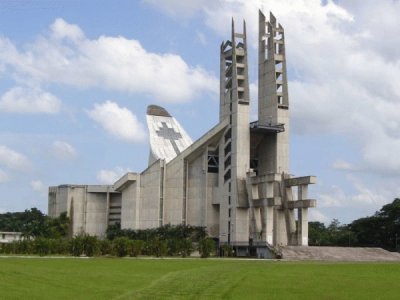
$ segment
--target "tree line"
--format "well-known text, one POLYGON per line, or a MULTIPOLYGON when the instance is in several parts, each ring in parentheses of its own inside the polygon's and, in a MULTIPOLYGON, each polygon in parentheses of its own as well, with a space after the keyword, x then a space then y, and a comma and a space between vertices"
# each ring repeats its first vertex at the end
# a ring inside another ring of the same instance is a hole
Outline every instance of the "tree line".
POLYGON ((395 198, 393 202, 385 205, 378 211, 374 215, 358 219, 353 221, 349 224, 341 224, 336 218, 327 226, 320 222, 309 222, 309 245, 324 246, 341 246, 364 247, 378 247, 397 252, 400 248, 400 198, 395 198))
MULTIPOLYGON (((145 255, 158 256, 188 256, 197 249, 202 257, 206 257, 216 252, 217 242, 208 237, 205 228, 187 225, 165 225, 158 228, 142 230, 121 229, 119 224, 108 227, 105 238, 101 239, 83 233, 72 238, 69 219, 65 212, 57 218, 50 218, 37 209, 33 208, 22 212, 0 214, 0 231, 8 231, 21 232, 24 238, 23 240, 0 245, 0 253, 19 254, 36 254, 40 255, 57 254, 78 256, 83 255, 91 256, 98 255, 131 256, 145 255)), ((328 246, 381 247, 391 251, 400 249, 400 198, 396 198, 393 202, 385 205, 373 215, 355 220, 349 224, 341 224, 335 218, 328 226, 320 222, 309 222, 309 246, 328 246)), ((234 252, 227 248, 223 252, 228 256, 234 252)))

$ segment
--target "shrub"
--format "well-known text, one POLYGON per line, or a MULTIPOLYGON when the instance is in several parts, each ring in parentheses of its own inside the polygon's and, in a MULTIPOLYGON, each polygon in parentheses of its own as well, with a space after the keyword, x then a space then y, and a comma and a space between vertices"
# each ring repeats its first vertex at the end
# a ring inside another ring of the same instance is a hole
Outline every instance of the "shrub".
POLYGON ((192 252, 193 251, 192 242, 190 238, 187 238, 180 241, 179 242, 179 252, 182 257, 185 257, 190 256, 190 255, 192 252))
POLYGON ((103 240, 100 240, 99 243, 99 250, 101 255, 107 255, 112 253, 112 243, 107 239, 103 240))
POLYGON ((98 240, 96 236, 85 235, 83 238, 84 252, 86 256, 91 257, 98 254, 99 252, 99 247, 98 240))
POLYGON ((200 254, 202 258, 206 258, 210 256, 210 255, 215 249, 215 243, 213 239, 209 238, 204 238, 206 239, 201 239, 199 242, 198 249, 200 254))
POLYGON ((39 254, 40 256, 44 256, 50 253, 50 243, 48 239, 40 237, 39 237, 34 240, 34 252, 35 254, 39 254))
POLYGON ((158 257, 166 256, 168 253, 168 245, 166 240, 162 240, 159 236, 157 236, 151 241, 150 246, 151 253, 150 254, 155 256, 158 257))
POLYGON ((143 249, 145 244, 144 241, 140 240, 129 240, 128 247, 128 252, 129 256, 133 257, 137 257, 138 255, 142 254, 143 249))
POLYGON ((129 238, 125 237, 118 237, 113 240, 113 250, 115 254, 119 257, 123 257, 127 255, 128 253, 128 249, 130 242, 129 238))
POLYGON ((73 237, 70 242, 70 253, 74 256, 79 256, 83 254, 84 252, 84 246, 83 235, 78 235, 74 237, 73 237))
POLYGON ((231 245, 225 244, 225 246, 224 244, 222 248, 223 252, 223 255, 226 257, 232 257, 233 255, 233 247, 231 245))

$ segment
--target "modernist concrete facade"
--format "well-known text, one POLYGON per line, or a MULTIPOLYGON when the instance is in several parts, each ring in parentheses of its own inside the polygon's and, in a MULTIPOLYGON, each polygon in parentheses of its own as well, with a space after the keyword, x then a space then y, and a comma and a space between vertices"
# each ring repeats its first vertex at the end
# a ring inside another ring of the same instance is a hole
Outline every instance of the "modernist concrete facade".
POLYGON ((260 251, 269 245, 308 245, 308 208, 316 206, 316 201, 308 198, 308 185, 317 182, 314 176, 294 177, 289 172, 289 105, 287 81, 284 30, 271 13, 269 22, 260 11, 259 16, 258 121, 249 122, 250 107, 246 27, 245 22, 241 33, 236 32, 233 21, 231 39, 222 43, 220 49, 220 104, 219 123, 200 138, 193 142, 176 120, 163 108, 154 105, 148 106, 147 117, 150 140, 149 167, 141 173, 127 173, 112 186, 63 185, 49 188, 49 216, 56 216, 65 211, 73 219, 73 233, 85 232, 102 236, 109 224, 120 222, 122 228, 139 229, 153 228, 166 224, 187 224, 206 227, 210 236, 218 239, 220 245, 229 244, 235 247, 238 255, 246 255, 250 249, 260 251), (292 196, 297 190, 297 197, 292 196))

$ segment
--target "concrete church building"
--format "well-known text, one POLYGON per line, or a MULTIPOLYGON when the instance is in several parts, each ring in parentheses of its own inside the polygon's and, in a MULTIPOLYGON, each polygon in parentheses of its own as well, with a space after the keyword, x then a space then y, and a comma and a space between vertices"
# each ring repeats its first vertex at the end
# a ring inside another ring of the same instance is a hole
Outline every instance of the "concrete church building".
POLYGON ((246 28, 243 22, 243 33, 236 32, 232 21, 232 38, 222 43, 220 50, 220 94, 219 123, 194 143, 177 121, 162 107, 150 105, 147 111, 147 121, 150 139, 149 167, 140 173, 127 173, 111 186, 85 185, 62 185, 49 188, 49 215, 55 217, 66 211, 72 220, 74 235, 83 232, 103 236, 108 225, 119 222, 122 228, 143 229, 158 227, 167 224, 185 224, 206 227, 210 236, 218 239, 220 245, 229 244, 235 248, 237 255, 248 255, 250 250, 259 253, 268 246, 293 245, 308 245, 308 208, 315 207, 316 201, 308 198, 308 185, 317 182, 314 176, 294 177, 289 174, 289 105, 286 66, 284 30, 271 13, 268 22, 260 10, 259 14, 258 121, 249 123, 250 107, 246 28))

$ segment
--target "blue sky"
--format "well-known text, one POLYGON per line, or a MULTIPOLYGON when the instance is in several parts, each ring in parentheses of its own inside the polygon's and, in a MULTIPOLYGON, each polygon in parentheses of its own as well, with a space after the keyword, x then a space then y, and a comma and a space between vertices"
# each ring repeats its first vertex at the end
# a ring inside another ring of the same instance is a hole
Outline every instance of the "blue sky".
POLYGON ((0 212, 20 211, 34 206, 47 212, 47 186, 69 183, 93 184, 110 183, 127 171, 141 171, 146 167, 149 149, 144 115, 148 104, 162 105, 178 120, 194 140, 215 125, 218 119, 219 47, 221 41, 230 37, 230 21, 233 16, 238 26, 246 18, 248 33, 252 111, 255 116, 257 93, 257 13, 260 8, 267 14, 271 9, 285 29, 289 80, 289 97, 291 113, 291 170, 294 175, 316 175, 319 183, 310 189, 311 197, 318 199, 318 207, 310 212, 311 219, 327 222, 336 217, 343 223, 371 214, 400 194, 400 81, 400 41, 398 37, 400 1, 377 1, 287 1, 204 0, 184 1, 173 0, 113 1, 44 1, 2 0, 0 7, 0 212))

